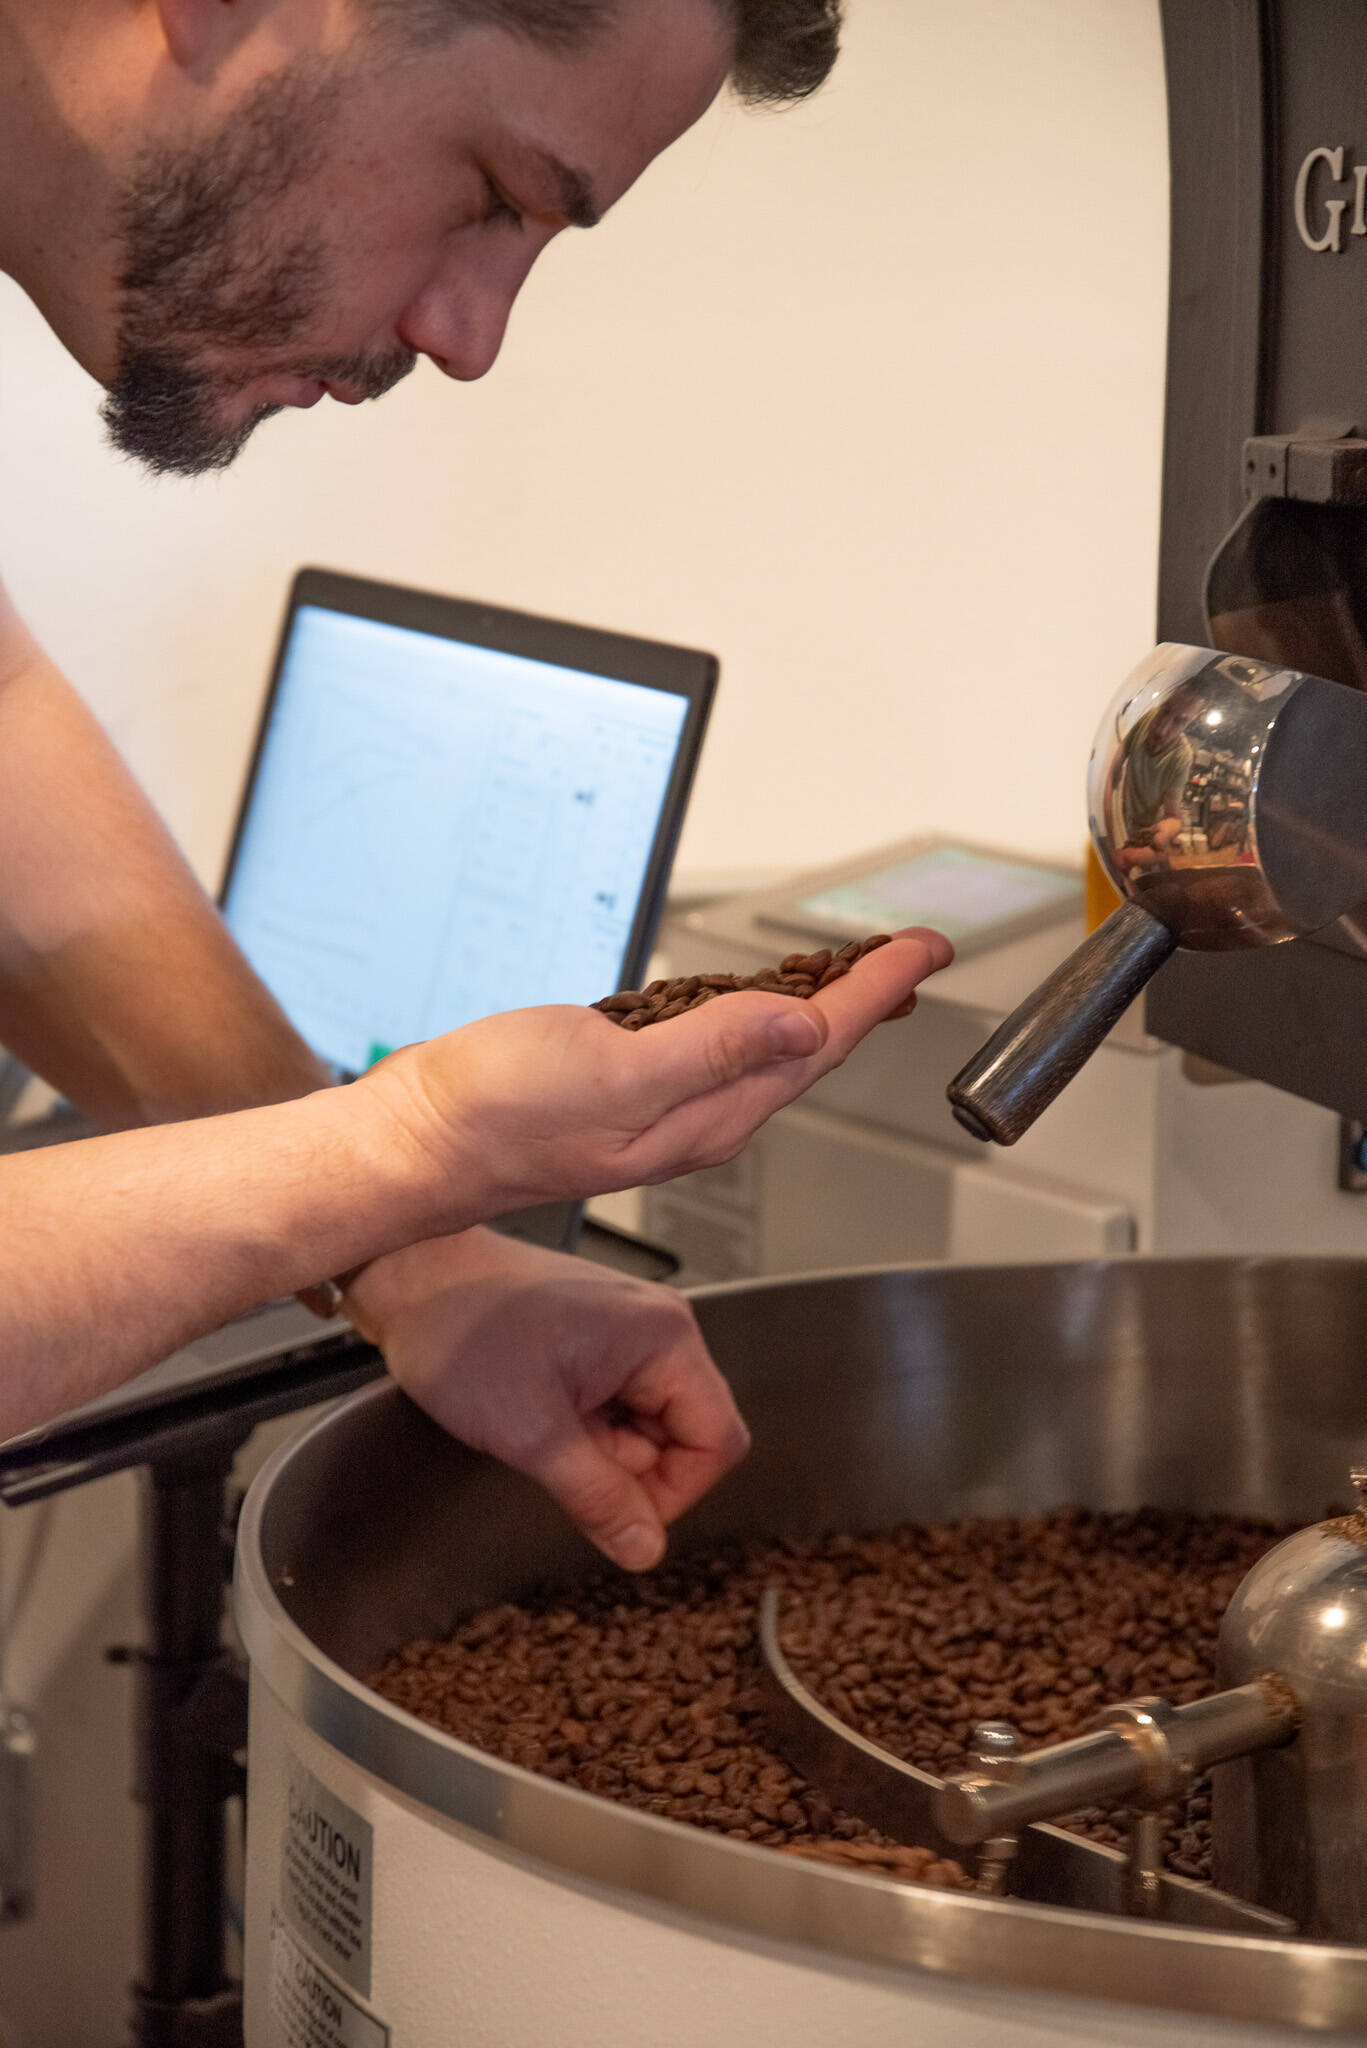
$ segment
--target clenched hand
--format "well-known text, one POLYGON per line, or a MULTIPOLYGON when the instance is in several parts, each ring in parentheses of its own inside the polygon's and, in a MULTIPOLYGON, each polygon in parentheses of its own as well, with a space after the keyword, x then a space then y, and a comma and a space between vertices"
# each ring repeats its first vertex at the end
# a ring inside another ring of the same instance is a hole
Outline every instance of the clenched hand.
POLYGON ((567 1257, 476 1230, 418 1245, 375 1262, 348 1291, 348 1307, 359 1328, 382 1349, 392 1373, 408 1394, 453 1435, 538 1480, 585 1533, 616 1563, 633 1571, 657 1564, 665 1547, 665 1528, 743 1456, 749 1439, 727 1385, 709 1356, 690 1309, 678 1294, 567 1257))

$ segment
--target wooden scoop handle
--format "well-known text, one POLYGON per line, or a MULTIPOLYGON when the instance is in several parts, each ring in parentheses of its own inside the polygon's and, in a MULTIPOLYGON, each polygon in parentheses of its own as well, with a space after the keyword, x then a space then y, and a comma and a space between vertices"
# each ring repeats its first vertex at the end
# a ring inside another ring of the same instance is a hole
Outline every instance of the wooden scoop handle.
POLYGON ((976 1138, 1004 1145, 1015 1143, 1074 1076, 1178 943, 1175 934, 1136 902, 1126 901, 1094 932, 1005 1021, 951 1083, 946 1093, 957 1121, 976 1138))

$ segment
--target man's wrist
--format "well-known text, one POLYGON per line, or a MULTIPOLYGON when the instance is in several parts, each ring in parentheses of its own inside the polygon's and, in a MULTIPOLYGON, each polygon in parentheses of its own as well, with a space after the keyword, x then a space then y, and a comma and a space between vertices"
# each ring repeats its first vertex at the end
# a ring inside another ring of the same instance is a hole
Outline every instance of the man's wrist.
POLYGON ((378 1343, 378 1332, 399 1313, 431 1299, 435 1290, 452 1284, 500 1276, 529 1249, 482 1226, 477 1225, 421 1239, 369 1260, 340 1279, 345 1298, 342 1309, 358 1332, 378 1343))
POLYGON ((318 1257, 311 1276, 301 1285, 297 1265, 292 1279, 297 1298, 314 1313, 329 1320, 347 1309, 341 1299, 368 1266, 409 1244, 466 1221, 465 1216, 449 1219, 452 1206, 420 1148, 408 1142, 385 1106, 360 1084, 324 1089, 277 1109, 278 1117, 300 1124, 321 1148, 320 1163, 331 1155, 336 1164, 318 1186, 311 1237, 318 1257))

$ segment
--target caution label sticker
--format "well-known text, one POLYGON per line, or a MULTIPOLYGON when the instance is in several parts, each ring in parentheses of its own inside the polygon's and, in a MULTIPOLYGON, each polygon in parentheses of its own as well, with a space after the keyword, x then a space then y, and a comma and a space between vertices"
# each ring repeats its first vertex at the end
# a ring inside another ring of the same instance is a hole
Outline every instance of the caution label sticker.
POLYGON ((282 1851, 280 1897, 284 1916, 310 1949, 363 1998, 370 1992, 373 1832, 371 1825, 317 1780, 296 1758, 288 1757, 288 1811, 282 1851))
POLYGON ((273 2023, 271 2039, 280 2048, 389 2048, 391 2030, 366 2011, 321 1968, 294 1937, 280 1915, 273 1908, 271 1916, 270 2014, 273 2023))

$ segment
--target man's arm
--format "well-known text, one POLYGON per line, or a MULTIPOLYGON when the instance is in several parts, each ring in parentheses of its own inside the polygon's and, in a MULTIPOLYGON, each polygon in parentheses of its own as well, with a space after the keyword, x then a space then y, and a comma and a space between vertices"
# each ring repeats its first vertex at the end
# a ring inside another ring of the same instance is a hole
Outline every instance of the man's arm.
MULTIPOLYGON (((391 1055, 350 1086, 231 1115, 122 1133, 0 1160, 0 1439, 113 1385, 254 1302, 373 1260, 355 1290, 401 1384, 407 1369, 390 1345, 389 1316, 401 1316, 429 1406, 441 1401, 431 1379, 460 1365, 430 1358, 432 1295, 414 1327, 412 1289, 386 1287, 384 1258, 521 1206, 669 1178, 732 1158, 757 1126, 834 1066, 949 955, 944 942, 918 938, 889 943, 806 1003, 758 992, 738 994, 633 1037, 593 1010, 561 1006, 507 1013, 391 1055)), ((496 1395, 511 1442, 524 1409, 515 1334, 496 1395)))
POLYGON ((0 1042, 108 1129, 169 1121, 288 1099, 324 1085, 329 1078, 242 956, 157 815, 90 712, 37 646, 0 588, 0 1042))
POLYGON ((0 1169, 0 1440, 81 1403, 253 1305, 442 1228, 467 1226, 479 1214, 479 1181, 470 1174, 464 1200, 434 1201, 430 1173, 415 1160, 413 1146, 373 1093, 328 1088, 296 1101, 189 1123, 156 1126, 5 1157, 0 1169))

